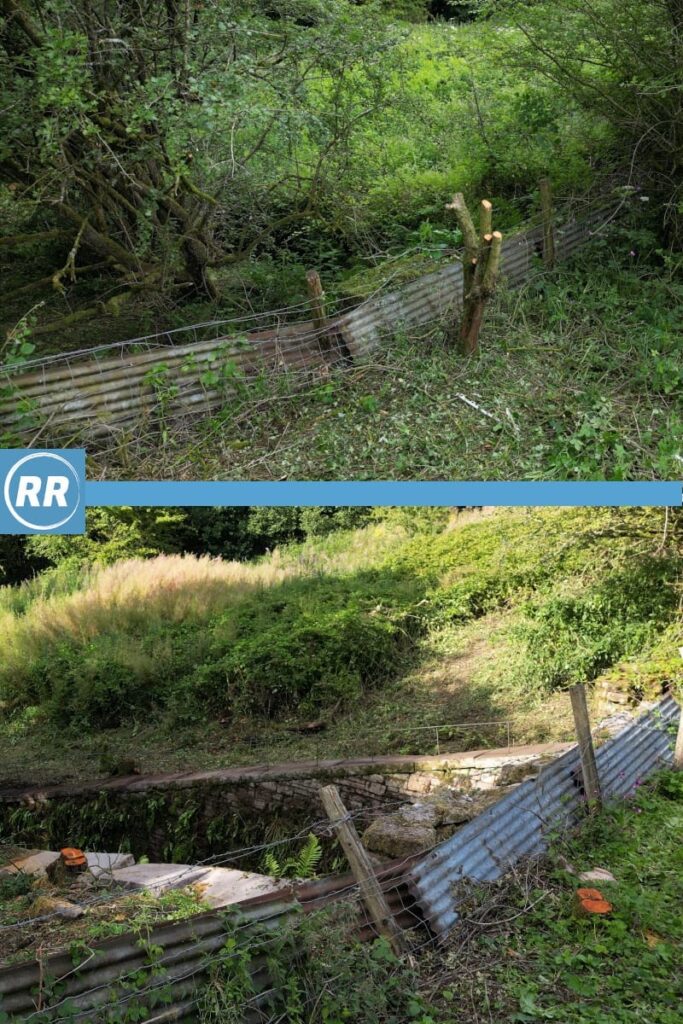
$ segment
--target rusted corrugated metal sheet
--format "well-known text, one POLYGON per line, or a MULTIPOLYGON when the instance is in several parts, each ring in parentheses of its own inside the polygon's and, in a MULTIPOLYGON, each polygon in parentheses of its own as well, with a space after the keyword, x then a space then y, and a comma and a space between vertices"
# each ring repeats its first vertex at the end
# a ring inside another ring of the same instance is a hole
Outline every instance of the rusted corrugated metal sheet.
MULTIPOLYGON (((141 1005, 148 1008, 145 1021, 190 1021, 195 1019, 197 994, 208 975, 212 958, 218 957, 231 931, 224 914, 209 911, 181 922, 158 925, 142 937, 130 933, 93 945, 93 954, 77 970, 68 952, 48 957, 40 966, 36 961, 0 970, 0 1011, 4 1011, 12 1022, 52 1022, 56 1024, 93 1024, 110 1020, 107 1012, 116 1002, 123 1008, 141 1005), (150 944, 163 949, 151 967, 147 950, 150 944), (149 976, 142 984, 125 984, 140 972, 149 976), (36 1013, 41 984, 45 995, 40 1015, 36 1013), (164 990, 169 994, 163 1004, 159 1001, 164 990), (57 996, 53 985, 58 978, 57 996)), ((357 891, 352 875, 325 878, 239 903, 229 909, 241 943, 253 943, 258 925, 275 931, 298 914, 310 914, 337 901, 356 898, 357 891)), ((421 911, 408 873, 415 858, 395 862, 377 874, 391 909, 403 928, 422 926, 421 911)), ((259 951, 258 944, 249 966, 257 991, 268 989, 267 949, 259 951)), ((357 902, 358 936, 364 941, 375 935, 362 905, 357 902)))
POLYGON ((117 356, 104 359, 65 359, 21 376, 8 378, 13 388, 13 396, 0 403, 0 422, 7 429, 18 429, 27 414, 19 399, 31 406, 31 415, 46 419, 54 429, 64 425, 75 431, 85 427, 93 435, 109 434, 111 428, 151 415, 163 404, 170 411, 195 410, 206 412, 225 402, 237 383, 265 375, 319 370, 329 366, 329 350, 311 322, 276 327, 236 338, 224 337, 181 346, 152 348, 140 353, 120 352, 117 356))
MULTIPOLYGON (((56 436, 67 429, 70 435, 107 436, 124 426, 157 417, 162 406, 165 418, 212 411, 225 405, 238 387, 258 376, 288 373, 300 381, 328 373, 330 365, 349 356, 358 361, 376 352, 384 337, 402 326, 415 329, 441 319, 452 308, 456 313, 461 303, 462 266, 453 262, 396 290, 373 297, 355 309, 330 320, 325 332, 318 331, 311 321, 281 324, 235 337, 221 336, 182 345, 148 346, 142 351, 121 347, 112 356, 107 350, 92 359, 81 354, 50 357, 40 366, 18 376, 0 366, 0 374, 11 384, 12 395, 0 401, 0 424, 5 430, 35 432, 36 421, 56 436)), ((535 227, 503 241, 502 276, 512 288, 524 282, 541 252, 541 228, 535 227)), ((558 229, 556 248, 558 258, 565 258, 586 241, 607 217, 605 206, 593 209, 558 229)))
MULTIPOLYGON (((450 308, 457 314, 461 305, 462 291, 462 266, 459 262, 447 265, 435 272, 425 275, 397 290, 370 300, 339 319, 339 326, 354 360, 373 354, 381 343, 382 338, 401 326, 415 328, 442 318, 450 308)), ((542 252, 542 227, 536 227, 504 239, 501 264, 501 277, 504 283, 513 288, 524 283, 542 252)), ((609 215, 610 206, 598 206, 559 228, 556 234, 556 252, 558 260, 566 258, 581 244, 590 240, 609 215)))
MULTIPOLYGON (((548 832, 559 825, 565 826, 578 820, 584 800, 578 751, 575 747, 542 770, 536 780, 528 780, 497 802, 418 862, 412 873, 427 922, 436 934, 445 936, 456 922, 458 901, 453 885, 463 878, 485 883, 496 879, 521 857, 544 851, 548 832)), ((601 747, 596 754, 603 793, 607 797, 623 796, 631 791, 637 779, 646 777, 658 766, 671 759, 673 746, 671 727, 678 719, 680 711, 674 700, 669 696, 655 708, 601 747)))

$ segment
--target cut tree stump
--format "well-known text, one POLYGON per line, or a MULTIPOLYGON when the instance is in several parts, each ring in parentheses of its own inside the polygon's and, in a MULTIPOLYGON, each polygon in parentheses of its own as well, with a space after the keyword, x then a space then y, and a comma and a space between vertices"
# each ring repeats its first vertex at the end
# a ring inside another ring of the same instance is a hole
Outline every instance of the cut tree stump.
POLYGON ((477 353, 479 345, 479 336, 486 305, 496 289, 501 260, 503 235, 498 231, 492 230, 493 210, 492 203, 487 199, 481 200, 479 214, 479 234, 475 228, 474 223, 462 193, 457 193, 447 208, 455 213, 464 240, 462 317, 457 335, 460 350, 467 355, 477 353))

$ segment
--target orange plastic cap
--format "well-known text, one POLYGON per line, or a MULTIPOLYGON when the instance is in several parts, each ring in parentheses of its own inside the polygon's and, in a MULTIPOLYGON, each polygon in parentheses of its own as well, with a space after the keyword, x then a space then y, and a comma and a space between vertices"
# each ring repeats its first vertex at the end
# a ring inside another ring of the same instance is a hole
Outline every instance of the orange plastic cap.
POLYGON ((63 848, 60 852, 63 861, 67 867, 71 868, 84 867, 87 863, 87 859, 84 853, 80 849, 74 848, 63 848))

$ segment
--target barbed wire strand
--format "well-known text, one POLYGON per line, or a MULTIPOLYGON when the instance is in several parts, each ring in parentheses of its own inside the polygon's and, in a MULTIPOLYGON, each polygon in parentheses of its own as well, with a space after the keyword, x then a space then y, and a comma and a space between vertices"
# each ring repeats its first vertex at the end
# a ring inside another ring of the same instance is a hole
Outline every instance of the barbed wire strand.
MULTIPOLYGON (((219 867, 257 853, 263 853, 306 838, 310 833, 317 834, 315 830, 326 831, 330 826, 329 818, 321 818, 305 826, 297 833, 269 842, 231 850, 210 856, 191 865, 174 877, 174 888, 181 888, 176 883, 185 877, 190 877, 201 867, 219 867)), ((134 890, 113 895, 109 892, 77 905, 85 910, 106 903, 114 902, 145 891, 154 892, 155 888, 154 883, 139 886, 134 890)), ((60 916, 59 910, 0 925, 0 933, 23 928, 47 921, 60 916)), ((383 812, 387 809, 405 805, 410 802, 407 798, 402 800, 394 800, 383 803, 376 810, 383 812)), ((364 807, 348 813, 348 821, 372 814, 371 808, 364 807)), ((169 872, 172 872, 173 864, 169 863, 169 872)), ((201 884, 201 880, 197 880, 197 884, 201 884)))

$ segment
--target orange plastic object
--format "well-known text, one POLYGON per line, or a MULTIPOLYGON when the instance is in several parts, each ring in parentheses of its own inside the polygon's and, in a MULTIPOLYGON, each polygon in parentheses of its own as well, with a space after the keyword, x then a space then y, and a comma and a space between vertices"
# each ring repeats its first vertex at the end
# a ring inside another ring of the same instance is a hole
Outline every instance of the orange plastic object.
POLYGON ((87 865, 87 859, 85 855, 80 849, 74 848, 63 848, 60 852, 63 863, 70 870, 83 870, 87 865))
POLYGON ((595 889, 581 888, 576 891, 577 907, 579 913, 586 915, 605 915, 610 913, 614 907, 605 899, 600 891, 595 889))
POLYGON ((596 889, 586 888, 579 888, 576 892, 577 899, 581 901, 586 900, 603 900, 603 896, 601 892, 596 889))

